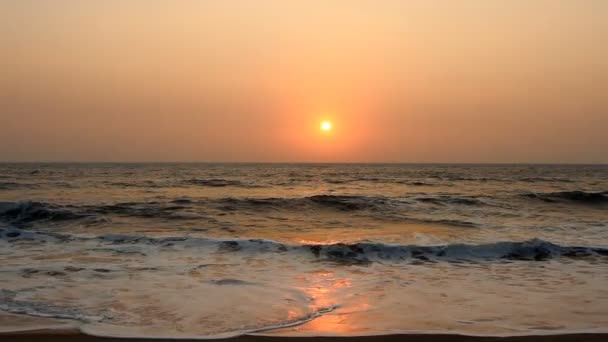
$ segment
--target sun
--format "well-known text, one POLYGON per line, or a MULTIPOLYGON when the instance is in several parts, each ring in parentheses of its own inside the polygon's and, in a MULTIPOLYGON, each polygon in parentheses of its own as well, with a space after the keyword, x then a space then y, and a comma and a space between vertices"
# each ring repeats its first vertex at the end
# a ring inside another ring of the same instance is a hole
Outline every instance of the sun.
POLYGON ((332 130, 333 126, 331 121, 326 120, 321 122, 320 127, 321 131, 328 132, 329 132, 332 130))

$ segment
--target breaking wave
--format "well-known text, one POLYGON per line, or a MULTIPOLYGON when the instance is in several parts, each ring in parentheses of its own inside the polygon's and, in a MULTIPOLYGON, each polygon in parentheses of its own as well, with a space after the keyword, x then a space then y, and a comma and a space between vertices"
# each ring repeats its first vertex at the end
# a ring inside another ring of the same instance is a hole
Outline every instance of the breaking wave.
POLYGON ((103 316, 95 316, 87 314, 82 310, 75 307, 69 307, 56 305, 33 301, 24 300, 20 300, 18 292, 4 289, 0 289, 0 310, 16 314, 23 314, 41 317, 64 319, 72 319, 86 322, 99 321, 103 319, 103 316))
POLYGON ((111 246, 136 245, 163 248, 171 247, 196 248, 204 252, 256 254, 254 253, 274 253, 286 255, 311 257, 317 260, 345 264, 364 264, 374 262, 472 262, 516 260, 539 261, 557 258, 608 258, 608 248, 575 246, 563 246, 539 239, 524 241, 506 241, 484 244, 453 244, 429 246, 419 245, 395 245, 372 242, 322 244, 293 244, 261 239, 236 239, 224 240, 188 237, 173 237, 157 238, 134 235, 119 235, 111 234, 94 237, 85 237, 25 230, 9 227, 11 228, 0 228, 0 239, 9 243, 17 243, 23 240, 44 243, 91 243, 111 246))

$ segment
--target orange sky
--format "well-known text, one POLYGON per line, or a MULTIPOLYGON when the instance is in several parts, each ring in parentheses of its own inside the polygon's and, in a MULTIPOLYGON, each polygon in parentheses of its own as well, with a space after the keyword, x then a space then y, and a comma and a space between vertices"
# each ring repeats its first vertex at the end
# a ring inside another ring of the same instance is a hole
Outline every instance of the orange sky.
POLYGON ((407 162, 557 162, 604 163, 608 161, 608 0, 525 0, 404 1, 310 0, 140 1, 22 0, 0 2, 0 161, 234 161, 407 162), (333 133, 323 135, 318 128, 323 119, 333 120, 333 133))

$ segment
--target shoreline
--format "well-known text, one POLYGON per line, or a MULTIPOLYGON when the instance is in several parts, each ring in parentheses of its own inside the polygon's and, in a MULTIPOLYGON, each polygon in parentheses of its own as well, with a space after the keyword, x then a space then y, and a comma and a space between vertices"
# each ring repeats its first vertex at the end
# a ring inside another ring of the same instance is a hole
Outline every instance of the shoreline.
POLYGON ((10 313, 0 310, 0 340, 20 342, 106 342, 110 341, 123 342, 166 342, 175 341, 186 342, 207 341, 230 342, 373 342, 396 342, 400 341, 417 342, 576 342, 593 342, 608 341, 608 332, 603 329, 596 331, 567 331, 544 334, 528 335, 497 336, 493 335, 468 335, 460 333, 424 332, 415 331, 409 332, 398 332, 390 334, 362 335, 278 335, 258 333, 245 333, 241 335, 197 337, 118 337, 89 334, 83 331, 77 322, 67 320, 10 313))
POLYGON ((288 340, 292 342, 396 342, 400 341, 417 342, 595 342, 608 341, 608 333, 582 333, 547 335, 531 335, 506 337, 486 336, 476 336, 453 334, 401 334, 358 336, 281 336, 257 335, 241 335, 236 337, 222 338, 203 338, 198 339, 166 338, 147 338, 103 337, 84 334, 76 329, 56 330, 43 329, 39 330, 0 333, 0 339, 18 342, 40 342, 44 341, 57 342, 106 342, 110 341, 123 342, 163 342, 178 341, 189 342, 202 341, 249 342, 284 342, 288 340))

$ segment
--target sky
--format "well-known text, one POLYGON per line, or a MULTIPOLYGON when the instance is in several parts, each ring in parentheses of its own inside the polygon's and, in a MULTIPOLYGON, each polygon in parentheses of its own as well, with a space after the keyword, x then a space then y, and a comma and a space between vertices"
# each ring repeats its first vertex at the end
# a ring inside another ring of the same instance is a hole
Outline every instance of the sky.
POLYGON ((460 1, 294 0, 141 1, 107 0, 0 0, 0 161, 112 161, 323 162, 608 163, 608 0, 464 0, 460 1), (319 129, 323 120, 332 121, 330 133, 319 129))

